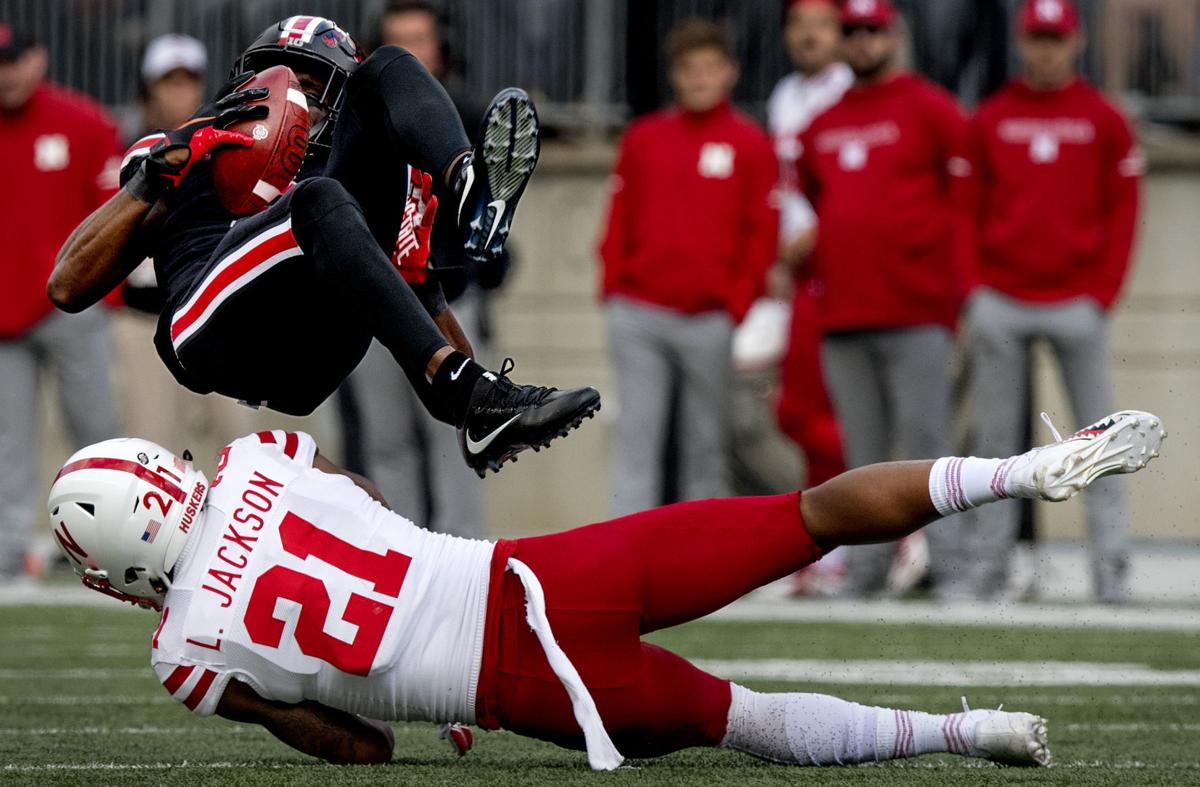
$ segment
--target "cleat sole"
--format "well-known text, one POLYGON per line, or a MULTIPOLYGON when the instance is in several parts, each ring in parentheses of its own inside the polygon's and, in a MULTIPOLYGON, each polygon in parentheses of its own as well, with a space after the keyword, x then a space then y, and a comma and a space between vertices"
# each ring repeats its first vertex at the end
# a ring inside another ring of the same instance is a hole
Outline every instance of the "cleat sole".
POLYGON ((587 411, 574 419, 568 427, 557 433, 554 437, 538 445, 515 446, 513 450, 498 459, 488 460, 486 468, 475 468, 475 472, 481 479, 485 478, 488 470, 498 474, 503 467, 508 461, 517 462, 517 454, 530 447, 536 452, 540 452, 541 448, 550 449, 553 439, 567 437, 571 431, 582 426, 584 418, 592 418, 601 407, 601 403, 597 400, 593 405, 589 405, 587 411))

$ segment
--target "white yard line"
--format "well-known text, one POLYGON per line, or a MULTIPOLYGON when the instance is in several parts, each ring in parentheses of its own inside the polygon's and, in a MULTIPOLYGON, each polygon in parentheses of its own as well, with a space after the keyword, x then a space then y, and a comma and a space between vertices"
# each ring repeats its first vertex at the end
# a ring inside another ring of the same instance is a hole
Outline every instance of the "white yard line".
MULTIPOLYGON (((711 615, 711 619, 730 620, 891 624, 973 625, 984 626, 1074 628, 1100 628, 1132 630, 1200 631, 1200 607, 1137 605, 1118 607, 1099 605, 1050 604, 905 602, 881 600, 867 602, 823 599, 797 600, 786 598, 780 585, 771 585, 711 615)), ((0 606, 58 606, 120 608, 104 596, 73 585, 0 590, 0 606)), ((57 636, 57 629, 47 625, 13 628, 12 637, 24 639, 46 639, 57 636)))
POLYGON ((63 694, 30 696, 12 695, 0 695, 0 706, 25 706, 29 705, 46 706, 96 706, 119 705, 155 705, 178 704, 177 700, 164 692, 160 694, 152 694, 144 696, 120 695, 77 695, 63 694))
MULTIPOLYGON (((1141 663, 1051 661, 947 661, 807 659, 698 659, 693 662, 701 668, 726 678, 863 685, 972 686, 1200 686, 1200 670, 1158 670, 1141 663)), ((0 668, 0 680, 26 681, 90 680, 99 681, 152 677, 149 668, 0 668)))
POLYGON ((1200 608, 1184 608, 1153 606, 1049 605, 1001 603, 950 603, 885 601, 795 600, 777 597, 771 587, 731 604, 709 617, 720 620, 857 623, 900 625, 911 624, 1070 628, 1183 631, 1200 631, 1200 608))
POLYGON ((1135 663, 1061 662, 1009 662, 780 659, 729 659, 725 660, 694 660, 698 667, 725 678, 867 685, 984 686, 1200 686, 1200 670, 1157 670, 1135 663))
MULTIPOLYGON (((1003 696, 1008 705, 1033 707, 1049 706, 1068 707, 1091 706, 1111 706, 1128 707, 1149 706, 1195 707, 1200 704, 1200 695, 1192 694, 1176 695, 1104 694, 1096 696, 1076 696, 1057 694, 1013 694, 1006 691, 1003 696)), ((69 695, 35 696, 0 695, 0 706, 103 706, 164 705, 178 702, 165 693, 142 696, 120 695, 69 695)), ((871 694, 871 703, 892 707, 913 707, 929 704, 929 697, 891 692, 871 694)), ((958 698, 947 693, 947 704, 957 707, 958 698)))
POLYGON ((74 668, 48 669, 34 668, 30 669, 14 668, 0 668, 0 680, 66 680, 70 679, 99 680, 106 680, 121 678, 149 677, 153 674, 148 667, 130 668, 74 668))
MULTIPOLYGON (((1050 706, 1069 707, 1090 706, 1115 706, 1122 707, 1155 706, 1192 707, 1200 705, 1200 694, 1145 695, 1141 694, 1115 694, 1106 692, 1102 694, 1085 696, 1061 694, 1018 694, 1005 690, 1002 696, 1005 703, 1012 706, 1033 707, 1050 706)), ((888 707, 915 707, 929 703, 929 696, 887 692, 870 694, 871 703, 888 707)), ((947 704, 957 709, 958 698, 947 695, 947 704)))
POLYGON ((105 771, 151 771, 174 770, 227 770, 251 768, 256 769, 281 770, 300 768, 315 768, 330 767, 323 764, 311 763, 220 762, 202 763, 183 762, 179 763, 123 763, 85 762, 83 763, 52 763, 29 765, 8 764, 0 768, 0 773, 27 773, 100 770, 105 771))
POLYGON ((1061 729, 1073 732, 1127 732, 1138 733, 1155 732, 1159 733, 1166 732, 1192 733, 1200 731, 1200 723, 1149 723, 1127 722, 1114 722, 1112 723, 1072 723, 1060 725, 1053 725, 1055 729, 1061 729))

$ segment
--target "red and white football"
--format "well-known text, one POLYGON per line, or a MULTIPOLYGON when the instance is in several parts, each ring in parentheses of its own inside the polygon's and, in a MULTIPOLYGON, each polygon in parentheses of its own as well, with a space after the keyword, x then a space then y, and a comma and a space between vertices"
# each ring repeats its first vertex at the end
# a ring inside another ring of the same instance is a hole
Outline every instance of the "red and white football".
POLYGON ((256 213, 264 208, 289 186, 299 172, 307 150, 309 118, 307 100, 294 73, 287 66, 277 65, 264 70, 239 88, 267 87, 270 91, 268 96, 253 103, 267 105, 269 116, 260 120, 247 120, 231 125, 229 129, 252 137, 255 143, 249 147, 224 147, 214 152, 213 175, 216 189, 224 207, 233 214, 241 216, 256 213))

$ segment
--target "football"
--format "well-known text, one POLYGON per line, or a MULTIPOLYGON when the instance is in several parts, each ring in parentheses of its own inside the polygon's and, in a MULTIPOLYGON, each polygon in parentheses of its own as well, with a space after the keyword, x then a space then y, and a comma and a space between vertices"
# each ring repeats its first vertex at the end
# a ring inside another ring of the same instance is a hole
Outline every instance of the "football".
POLYGON ((248 120, 233 124, 229 129, 253 137, 254 145, 245 148, 229 146, 214 153, 213 172, 215 186, 224 207, 233 214, 241 216, 255 213, 264 208, 289 186, 299 171, 307 150, 309 118, 307 100, 294 73, 287 66, 278 65, 265 69, 240 88, 267 87, 271 93, 256 103, 265 104, 269 110, 268 116, 260 120, 248 120))

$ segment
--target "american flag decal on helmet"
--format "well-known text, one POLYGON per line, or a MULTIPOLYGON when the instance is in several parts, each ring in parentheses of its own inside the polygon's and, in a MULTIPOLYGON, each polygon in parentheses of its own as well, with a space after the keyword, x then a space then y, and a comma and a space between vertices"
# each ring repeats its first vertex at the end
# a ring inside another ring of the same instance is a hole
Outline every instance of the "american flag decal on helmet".
POLYGON ((153 543, 162 525, 162 523, 156 520, 151 520, 145 531, 142 535, 141 540, 147 543, 153 543))

